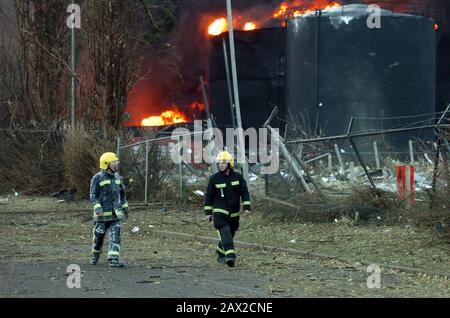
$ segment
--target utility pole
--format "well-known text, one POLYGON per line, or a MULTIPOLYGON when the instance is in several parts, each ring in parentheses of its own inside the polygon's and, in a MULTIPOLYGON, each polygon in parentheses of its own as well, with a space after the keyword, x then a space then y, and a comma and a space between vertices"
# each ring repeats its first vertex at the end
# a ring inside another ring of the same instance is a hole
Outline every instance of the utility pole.
POLYGON ((225 67, 226 76, 227 82, 227 86, 229 99, 231 115, 233 129, 237 128, 236 127, 235 113, 233 99, 233 95, 230 80, 229 70, 228 55, 226 45, 225 36, 222 37, 223 50, 225 67))
POLYGON ((248 166, 245 155, 245 147, 240 107, 239 95, 237 79, 236 59, 235 52, 234 37, 233 28, 232 9, 231 0, 226 0, 227 8, 228 22, 230 51, 230 55, 232 75, 233 86, 234 94, 234 99, 236 111, 236 117, 238 133, 238 155, 243 164, 243 176, 249 185, 248 170, 248 166), (242 156, 239 156, 240 152, 239 146, 243 148, 241 150, 243 154, 242 156))
MULTIPOLYGON (((205 111, 207 118, 207 127, 210 133, 209 139, 208 141, 214 142, 212 137, 213 133, 212 128, 213 130, 211 115, 209 109, 209 105, 206 93, 205 86, 203 78, 203 76, 200 76, 199 78, 202 94, 203 101, 205 106, 205 111)), ((214 162, 212 165, 213 173, 217 173, 218 171, 217 165, 214 162)), ((214 158, 215 159, 216 154, 216 150, 217 149, 213 148, 213 152, 214 158)))
POLYGON ((80 11, 79 6, 72 1, 72 4, 68 6, 67 11, 71 14, 67 22, 68 27, 71 29, 71 69, 72 73, 71 86, 71 125, 73 129, 76 125, 76 44, 75 29, 80 27, 80 11))
POLYGON ((71 91, 72 89, 71 106, 71 124, 73 128, 75 128, 76 122, 76 58, 75 54, 76 50, 75 45, 76 47, 75 36, 75 28, 74 26, 71 30, 71 48, 72 80, 72 84, 71 91))

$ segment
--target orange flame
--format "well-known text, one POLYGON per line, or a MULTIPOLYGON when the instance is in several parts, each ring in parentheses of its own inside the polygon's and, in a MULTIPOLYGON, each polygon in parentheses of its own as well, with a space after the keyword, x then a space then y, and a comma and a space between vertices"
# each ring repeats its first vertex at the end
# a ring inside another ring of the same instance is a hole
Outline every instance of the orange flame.
POLYGON ((208 34, 211 35, 216 36, 221 34, 222 33, 227 31, 228 25, 228 24, 225 18, 219 18, 214 21, 214 22, 210 24, 208 30, 208 34))
POLYGON ((282 3, 278 9, 277 9, 273 15, 273 18, 277 19, 278 18, 283 17, 286 13, 288 9, 288 7, 284 2, 283 5, 282 3))
MULTIPOLYGON (((310 4, 309 7, 303 7, 304 5, 301 0, 296 0, 288 3, 284 2, 271 14, 271 19, 284 19, 289 16, 297 17, 312 12, 317 9, 325 10, 342 7, 338 2, 331 2, 328 0, 317 0, 310 4)), ((257 22, 245 22, 248 18, 238 15, 236 19, 233 19, 233 28, 248 31, 260 28, 264 23, 262 20, 257 22)), ((208 31, 208 35, 216 36, 228 31, 228 21, 222 17, 214 20, 213 22, 209 24, 208 31)), ((265 17, 263 21, 267 21, 265 17)))
POLYGON ((141 122, 141 126, 161 126, 168 125, 176 123, 183 123, 188 121, 185 115, 182 113, 178 111, 174 110, 169 110, 161 113, 161 115, 157 116, 151 116, 142 120, 141 122))
POLYGON ((342 6, 338 3, 334 2, 334 3, 328 5, 323 9, 326 10, 334 8, 338 8, 342 6))
POLYGON ((333 2, 326 5, 324 4, 317 4, 317 2, 326 2, 324 1, 317 1, 308 8, 299 9, 301 6, 301 1, 298 0, 293 3, 286 4, 288 3, 283 2, 278 9, 274 13, 272 18, 277 19, 283 18, 290 14, 295 17, 297 17, 307 13, 310 13, 317 9, 325 10, 337 8, 341 6, 338 2, 333 2))
POLYGON ((195 101, 191 103, 190 108, 193 111, 198 110, 196 111, 203 112, 205 108, 205 107, 203 103, 196 101, 195 101))
POLYGON ((336 2, 333 2, 321 8, 319 7, 310 8, 301 10, 294 10, 292 13, 293 16, 296 17, 306 14, 310 13, 317 9, 326 10, 342 7, 341 6, 340 4, 336 2))
POLYGON ((247 31, 254 30, 258 27, 257 26, 255 22, 247 22, 244 26, 244 30, 247 31))

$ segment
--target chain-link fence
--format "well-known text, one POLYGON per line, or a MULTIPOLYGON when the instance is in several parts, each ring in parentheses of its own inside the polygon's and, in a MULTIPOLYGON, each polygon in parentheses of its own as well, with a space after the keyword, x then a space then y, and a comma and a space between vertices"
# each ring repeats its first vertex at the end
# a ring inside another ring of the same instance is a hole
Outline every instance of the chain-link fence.
MULTIPOLYGON (((192 143, 192 149, 185 149, 189 154, 190 160, 176 162, 174 152, 177 151, 177 144, 181 141, 170 137, 152 138, 148 138, 142 137, 140 141, 134 141, 125 145, 119 146, 117 150, 121 158, 121 173, 124 178, 131 201, 147 203, 158 202, 184 204, 190 201, 197 201, 202 200, 207 183, 208 178, 213 172, 212 166, 194 158, 198 151, 198 149, 202 150, 206 145, 202 140, 200 145, 192 143)), ((178 135, 182 138, 191 138, 196 134, 178 135)))
MULTIPOLYGON (((272 202, 263 207, 272 214, 281 210, 280 204, 299 213, 311 212, 318 216, 318 210, 327 215, 326 219, 332 218, 337 214, 351 212, 353 216, 357 213, 380 215, 385 212, 403 209, 408 200, 408 196, 401 198, 398 193, 398 177, 396 167, 400 165, 414 166, 414 181, 408 194, 415 192, 415 200, 420 201, 430 200, 430 192, 448 187, 448 163, 445 150, 449 150, 447 138, 421 138, 421 135, 432 136, 437 128, 435 124, 394 128, 390 130, 366 131, 351 132, 350 127, 347 134, 340 136, 306 138, 300 134, 295 134, 299 129, 295 126, 286 131, 281 141, 286 150, 279 152, 279 167, 275 173, 267 175, 262 172, 263 163, 250 163, 248 181, 251 194, 255 198, 261 198, 260 202, 272 202), (393 145, 388 137, 392 133, 402 133, 402 144, 397 143, 393 145), (273 202, 277 203, 277 208, 271 208, 273 202)), ((190 160, 178 163, 174 159, 173 154, 179 141, 170 137, 156 138, 143 137, 142 140, 132 142, 118 147, 122 164, 121 172, 124 177, 132 200, 145 203, 156 202, 182 204, 192 201, 203 202, 208 179, 213 172, 213 166, 198 158, 198 150, 203 151, 209 142, 200 137, 195 144, 194 132, 184 136, 194 141, 190 144, 193 150, 187 149, 190 160)), ((448 127, 448 117, 443 113, 439 113, 443 126, 448 127)), ((272 148, 267 137, 267 149, 272 148)), ((235 170, 240 171, 240 166, 237 162, 235 170)))

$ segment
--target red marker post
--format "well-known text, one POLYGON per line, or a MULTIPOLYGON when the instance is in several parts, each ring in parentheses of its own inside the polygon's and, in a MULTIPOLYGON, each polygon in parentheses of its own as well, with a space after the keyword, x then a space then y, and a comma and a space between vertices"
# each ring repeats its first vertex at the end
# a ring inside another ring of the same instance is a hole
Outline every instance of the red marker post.
POLYGON ((405 201, 407 206, 414 205, 414 165, 398 165, 396 167, 397 187, 398 195, 400 199, 404 200, 406 194, 410 199, 405 201))

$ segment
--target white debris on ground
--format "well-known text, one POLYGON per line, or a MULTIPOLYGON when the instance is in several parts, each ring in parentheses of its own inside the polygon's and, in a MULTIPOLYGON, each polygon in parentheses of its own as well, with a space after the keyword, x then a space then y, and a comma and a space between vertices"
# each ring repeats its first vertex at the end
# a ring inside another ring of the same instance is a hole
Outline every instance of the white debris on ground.
POLYGON ((134 226, 131 231, 131 233, 135 235, 136 234, 138 233, 140 229, 139 228, 138 226, 134 226))
POLYGON ((322 182, 326 183, 333 182, 337 181, 336 176, 333 174, 329 175, 331 176, 323 177, 321 178, 322 182))
POLYGON ((185 180, 186 184, 191 185, 197 184, 199 182, 199 178, 197 176, 193 175, 191 176, 189 176, 185 178, 185 180))
POLYGON ((6 197, 0 197, 0 204, 8 204, 9 200, 9 197, 4 198, 6 197))
POLYGON ((432 180, 431 176, 424 172, 415 172, 414 179, 415 187, 413 188, 417 191, 423 190, 424 189, 428 189, 432 188, 432 180))
POLYGON ((204 197, 204 192, 200 190, 196 190, 194 191, 193 192, 193 193, 201 197, 204 197))
MULTIPOLYGON (((320 177, 323 187, 336 190, 343 190, 348 189, 356 184, 370 186, 370 182, 366 176, 364 170, 360 167, 355 167, 356 182, 350 183, 350 172, 348 168, 343 174, 341 174, 334 172, 328 175, 320 177)), ((372 175, 372 178, 375 184, 378 189, 390 192, 397 192, 397 179, 395 174, 390 168, 382 168, 382 175, 376 176, 372 175)), ((421 171, 419 172, 415 171, 414 176, 414 191, 423 191, 432 187, 432 172, 421 171)))

